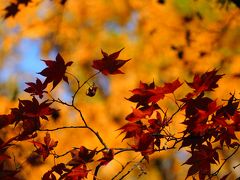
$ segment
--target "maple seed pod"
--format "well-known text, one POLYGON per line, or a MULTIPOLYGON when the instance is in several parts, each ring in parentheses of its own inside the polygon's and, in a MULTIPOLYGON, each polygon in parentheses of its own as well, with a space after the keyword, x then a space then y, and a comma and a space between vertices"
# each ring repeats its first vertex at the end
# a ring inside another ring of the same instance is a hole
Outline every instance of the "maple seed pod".
POLYGON ((97 89, 97 88, 93 82, 93 85, 89 87, 86 93, 87 96, 91 97, 95 96, 97 89))

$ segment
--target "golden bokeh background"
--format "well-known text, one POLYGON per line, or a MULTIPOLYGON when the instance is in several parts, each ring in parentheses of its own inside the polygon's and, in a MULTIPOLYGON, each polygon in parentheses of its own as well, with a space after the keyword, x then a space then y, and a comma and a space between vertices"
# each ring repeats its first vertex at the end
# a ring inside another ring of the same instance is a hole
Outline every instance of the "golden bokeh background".
MULTIPOLYGON (((226 75, 220 80, 219 87, 216 91, 209 94, 213 99, 229 99, 229 92, 239 95, 240 84, 240 10, 232 3, 223 5, 215 0, 166 0, 163 4, 155 0, 68 0, 63 7, 58 1, 42 0, 33 0, 27 6, 19 5, 20 10, 15 17, 10 17, 5 20, 2 18, 0 29, 0 64, 1 70, 14 67, 7 62, 18 64, 24 61, 24 56, 16 49, 23 40, 27 40, 39 43, 38 50, 42 59, 54 58, 59 51, 66 61, 74 61, 73 65, 68 69, 79 78, 80 83, 87 79, 94 71, 91 67, 93 60, 101 58, 101 50, 111 53, 124 48, 119 59, 132 59, 122 69, 126 74, 106 77, 101 75, 89 82, 95 82, 98 87, 98 91, 95 97, 91 98, 85 95, 88 86, 83 87, 77 97, 77 105, 82 111, 85 118, 91 127, 98 131, 109 147, 127 147, 127 141, 121 142, 123 137, 117 129, 127 122, 124 119, 134 105, 125 99, 131 95, 130 90, 138 86, 140 80, 149 83, 153 81, 159 85, 165 82, 174 80, 178 78, 182 81, 190 81, 195 73, 201 73, 216 68, 221 73, 226 75)), ((185 179, 187 172, 188 166, 180 166, 189 156, 183 151, 172 151, 157 153, 151 156, 150 164, 144 164, 134 169, 126 179, 136 179, 142 170, 146 170, 147 174, 139 178, 152 180, 167 179, 185 179)), ((18 175, 24 179, 41 179, 42 175, 53 166, 54 160, 50 156, 43 165, 40 159, 33 154, 34 148, 30 142, 26 141, 17 144, 14 148, 9 150, 23 169, 18 175)), ((16 74, 12 73, 8 78, 0 82, 0 99, 1 103, 0 110, 1 114, 9 113, 11 107, 17 107, 17 99, 27 99, 31 98, 22 90, 26 87, 23 82, 34 81, 39 75, 26 72, 20 73, 16 70, 16 74)), ((79 129, 67 129, 51 132, 51 137, 60 142, 55 149, 56 153, 61 154, 74 147, 86 146, 90 149, 101 148, 101 145, 93 134, 87 130, 79 129)), ((140 158, 139 153, 131 153, 127 152, 116 156, 114 160, 100 170, 99 179, 111 179, 121 168, 121 164, 132 161, 126 172, 133 167, 140 158)), ((81 125, 81 121, 77 113, 70 108, 56 104, 56 109, 61 109, 59 116, 55 121, 52 117, 48 122, 43 121, 43 127, 48 128, 72 125, 81 125)), ((54 96, 69 99, 76 88, 75 80, 69 77, 70 89, 65 82, 53 91, 54 96)), ((184 120, 183 111, 174 120, 171 130, 177 132, 184 128, 180 123, 184 120)), ((18 130, 10 129, 1 129, 1 138, 6 139, 10 138, 18 130)), ((177 93, 177 97, 183 97, 189 90, 185 84, 177 93)), ((238 156, 234 160, 227 164, 221 175, 232 169, 232 165, 236 164, 238 156)), ((163 107, 171 112, 174 108, 170 101, 163 102, 163 107)), ((66 162, 70 161, 70 154, 57 159, 55 163, 66 162)), ((0 9, 4 9, 11 2, 16 2, 8 0, 0 2, 0 9)), ((33 56, 36 68, 44 64, 33 56)), ((45 136, 44 132, 39 132, 39 141, 45 136)), ((31 45, 25 51, 32 51, 31 45)), ((92 179, 92 171, 87 178, 92 179)), ((225 157, 229 152, 220 156, 225 157)), ((4 10, 0 12, 4 16, 4 10)), ((233 172, 232 177, 237 176, 233 172)), ((92 169, 97 164, 93 164, 92 169)))

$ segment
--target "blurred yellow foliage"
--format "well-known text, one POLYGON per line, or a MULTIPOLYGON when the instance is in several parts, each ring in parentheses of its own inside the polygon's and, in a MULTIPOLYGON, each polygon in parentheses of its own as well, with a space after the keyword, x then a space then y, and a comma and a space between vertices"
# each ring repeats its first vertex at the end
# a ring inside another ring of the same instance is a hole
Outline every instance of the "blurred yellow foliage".
MULTIPOLYGON (((5 68, 4 64, 12 54, 19 54, 14 50, 23 39, 40 40, 41 44, 39 50, 43 59, 48 58, 50 54, 59 52, 68 60, 75 61, 70 71, 79 78, 81 83, 89 77, 93 72, 91 67, 92 61, 101 57, 100 49, 110 53, 126 47, 119 58, 124 59, 133 59, 122 69, 126 74, 107 78, 100 74, 100 78, 94 80, 99 88, 96 97, 91 98, 84 95, 88 87, 83 88, 77 98, 77 105, 82 111, 90 126, 97 130, 110 147, 122 147, 127 146, 126 142, 121 142, 123 136, 116 130, 124 124, 125 116, 130 113, 133 105, 126 100, 130 95, 129 91, 137 86, 140 80, 148 83, 154 81, 159 85, 167 81, 171 81, 179 77, 181 81, 190 81, 195 73, 199 73, 216 68, 226 75, 221 81, 214 97, 220 100, 228 98, 230 92, 239 94, 240 86, 239 74, 240 64, 240 43, 239 39, 240 31, 240 10, 231 4, 226 8, 221 6, 214 1, 200 0, 196 1, 192 0, 167 0, 163 5, 154 0, 68 0, 63 7, 58 1, 42 0, 33 0, 26 6, 20 4, 20 11, 14 16, 2 21, 0 31, 0 59, 1 69, 5 68)), ((186 175, 186 167, 179 166, 188 158, 181 151, 176 154, 171 151, 156 154, 152 158, 153 160, 150 165, 146 165, 147 176, 142 176, 141 179, 183 179, 186 175), (171 178, 166 172, 173 174, 171 178)), ((74 147, 79 147, 83 145, 91 149, 97 148, 101 149, 101 145, 92 133, 84 129, 68 129, 51 133, 52 138, 59 141, 56 151, 59 155, 74 147)), ((37 166, 31 166, 29 162, 23 161, 34 149, 28 142, 24 142, 24 146, 18 147, 25 152, 15 155, 24 168, 20 175, 27 179, 38 179, 53 166, 53 159, 48 159, 45 165, 37 166)), ((60 109, 60 117, 56 121, 52 119, 44 123, 43 127, 50 128, 72 125, 81 125, 81 120, 73 110, 59 105, 55 108, 60 109)), ((101 169, 99 179, 108 179, 121 169, 121 164, 134 159, 135 153, 127 153, 123 155, 116 156, 116 160, 101 169)), ((3 114, 9 111, 9 108, 16 107, 16 102, 1 96, 0 112, 3 114)), ((180 114, 175 119, 172 130, 184 128, 180 124, 183 119, 180 114)), ((64 94, 65 84, 54 90, 56 96, 64 94)), ((169 112, 174 111, 174 106, 169 102, 164 102, 162 106, 170 107, 169 112)), ((128 176, 128 179, 135 179, 140 171, 135 171, 128 176)), ((56 160, 67 162, 70 158, 70 154, 56 160)), ((74 80, 70 78, 71 89, 72 93, 76 87, 74 80)), ((185 86, 186 91, 177 92, 177 98, 185 95, 188 90, 185 86)), ((8 1, 0 3, 0 9, 4 9, 8 5, 8 1)), ((16 55, 14 59, 17 64, 21 59, 21 55, 16 55)), ((44 132, 39 132, 39 139, 44 138, 44 132)), ((25 98, 26 94, 21 92, 18 97, 25 98)), ((93 178, 90 172, 89 179, 93 178)))

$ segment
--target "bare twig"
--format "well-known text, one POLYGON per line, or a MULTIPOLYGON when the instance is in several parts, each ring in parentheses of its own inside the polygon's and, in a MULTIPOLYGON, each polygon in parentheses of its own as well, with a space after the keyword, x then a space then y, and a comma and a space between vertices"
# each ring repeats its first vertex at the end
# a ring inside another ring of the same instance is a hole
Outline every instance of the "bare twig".
POLYGON ((135 169, 140 165, 138 164, 140 164, 144 161, 144 157, 130 169, 129 168, 128 172, 126 172, 123 176, 118 179, 121 180, 123 179, 135 169))
POLYGON ((82 128, 88 128, 85 126, 62 126, 64 127, 59 127, 52 129, 40 129, 37 131, 55 131, 63 129, 69 129, 82 128))
POLYGON ((130 161, 129 161, 124 165, 123 164, 122 169, 111 179, 113 180, 122 173, 127 166, 132 162, 130 161))

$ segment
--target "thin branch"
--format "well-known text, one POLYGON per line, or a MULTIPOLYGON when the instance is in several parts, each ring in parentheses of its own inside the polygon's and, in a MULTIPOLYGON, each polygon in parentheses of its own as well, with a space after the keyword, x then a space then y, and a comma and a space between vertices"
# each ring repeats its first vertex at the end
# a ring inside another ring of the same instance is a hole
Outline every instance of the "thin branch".
POLYGON ((18 141, 16 140, 20 137, 19 136, 20 135, 15 136, 11 138, 5 142, 0 145, 0 149, 1 149, 9 145, 11 142, 16 141, 18 141))
POLYGON ((94 173, 93 180, 96 180, 97 179, 97 175, 99 170, 102 165, 103 164, 101 164, 97 165, 97 167, 95 169, 94 173))
POLYGON ((80 148, 71 148, 73 149, 69 150, 66 152, 60 155, 56 154, 52 154, 54 155, 54 158, 59 158, 64 156, 70 153, 72 150, 78 149, 80 148))
POLYGON ((240 167, 240 163, 238 164, 232 168, 236 169, 239 165, 240 167))
POLYGON ((135 169, 139 166, 138 165, 142 163, 144 159, 144 157, 130 169, 129 168, 128 172, 126 172, 123 176, 118 179, 121 180, 123 179, 135 169))
POLYGON ((116 155, 119 154, 123 152, 130 151, 136 151, 134 149, 130 148, 112 148, 115 150, 120 150, 114 154, 116 155))
MULTIPOLYGON (((113 180, 122 173, 125 169, 130 163, 134 162, 134 161, 138 156, 139 155, 135 156, 131 161, 129 161, 124 165, 122 165, 122 169, 110 180, 113 180)), ((122 148, 121 147, 121 149, 122 149, 122 148)))
POLYGON ((122 173, 127 166, 132 162, 130 161, 129 161, 124 165, 123 164, 122 169, 110 180, 113 180, 122 173))
POLYGON ((69 129, 82 128, 88 128, 85 126, 62 126, 64 127, 60 127, 52 129, 40 129, 37 131, 55 131, 63 129, 69 129))
POLYGON ((98 132, 97 132, 90 127, 88 125, 87 127, 90 131, 94 133, 100 142, 104 147, 105 149, 109 149, 108 148, 106 144, 101 137, 98 132))
POLYGON ((71 73, 67 73, 70 74, 75 78, 77 82, 77 87, 78 85, 77 89, 72 97, 72 103, 73 107, 74 105, 75 98, 80 89, 91 79, 100 73, 100 71, 97 72, 89 77, 88 79, 84 81, 82 85, 80 85, 80 83, 78 79, 73 75, 71 73))
POLYGON ((172 120, 173 117, 181 110, 184 105, 185 107, 185 103, 184 103, 182 104, 181 104, 177 110, 177 111, 174 112, 170 118, 169 121, 172 120))

